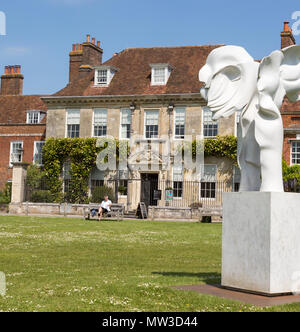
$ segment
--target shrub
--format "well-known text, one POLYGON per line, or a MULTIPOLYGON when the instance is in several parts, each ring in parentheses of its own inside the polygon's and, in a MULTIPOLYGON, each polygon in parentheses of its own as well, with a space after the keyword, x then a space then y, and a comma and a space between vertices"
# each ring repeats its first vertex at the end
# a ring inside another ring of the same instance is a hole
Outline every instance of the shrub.
POLYGON ((34 190, 31 195, 31 200, 29 200, 33 203, 53 203, 53 197, 50 191, 48 190, 34 190))
POLYGON ((1 192, 0 193, 0 204, 9 204, 11 201, 11 191, 12 185, 11 183, 7 183, 5 186, 4 190, 1 192))
POLYGON ((27 186, 31 189, 41 189, 41 186, 45 184, 46 183, 45 172, 42 171, 41 168, 34 164, 33 164, 29 166, 27 171, 26 182, 27 186))
POLYGON ((198 209, 203 207, 203 203, 199 202, 195 202, 191 204, 190 207, 190 208, 194 209, 198 209))
POLYGON ((283 177, 285 189, 285 191, 292 192, 300 192, 300 165, 288 166, 286 162, 284 160, 283 165, 283 177))
POLYGON ((92 194, 91 201, 94 203, 101 203, 106 195, 107 196, 108 196, 111 201, 114 202, 115 200, 115 195, 114 190, 110 187, 104 186, 100 186, 102 187, 97 187, 92 190, 92 194))
POLYGON ((127 193, 127 189, 123 186, 119 186, 118 188, 118 192, 122 195, 126 195, 127 193))

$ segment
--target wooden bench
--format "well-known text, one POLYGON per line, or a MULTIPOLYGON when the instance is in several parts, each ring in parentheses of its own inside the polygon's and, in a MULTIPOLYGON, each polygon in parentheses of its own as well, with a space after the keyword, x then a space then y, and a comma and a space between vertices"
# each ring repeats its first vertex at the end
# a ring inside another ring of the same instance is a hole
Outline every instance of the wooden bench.
MULTIPOLYGON (((117 219, 117 221, 120 221, 124 219, 124 205, 122 204, 112 204, 111 209, 111 211, 107 213, 104 213, 103 216, 106 219, 117 219)), ((84 207, 84 219, 86 220, 90 220, 94 218, 98 218, 100 203, 90 203, 88 206, 84 207), (92 217, 91 214, 92 210, 97 210, 95 217, 92 217)))

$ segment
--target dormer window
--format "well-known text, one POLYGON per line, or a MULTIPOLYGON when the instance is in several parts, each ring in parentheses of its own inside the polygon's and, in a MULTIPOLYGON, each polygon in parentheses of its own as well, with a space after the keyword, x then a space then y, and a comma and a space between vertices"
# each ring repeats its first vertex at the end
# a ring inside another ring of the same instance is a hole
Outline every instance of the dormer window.
POLYGON ((171 67, 169 64, 154 64, 150 65, 152 69, 151 80, 151 85, 166 85, 171 73, 172 68, 171 67))
POLYGON ((107 70, 98 70, 97 73, 97 84, 102 85, 107 85, 107 72, 108 74, 107 70))
POLYGON ((36 110, 29 110, 31 111, 27 111, 27 116, 26 123, 29 124, 39 124, 42 120, 44 116, 44 112, 36 110))
POLYGON ((117 70, 116 68, 109 66, 100 66, 95 68, 95 78, 94 82, 95 86, 107 87, 110 83, 114 76, 114 75, 117 70))

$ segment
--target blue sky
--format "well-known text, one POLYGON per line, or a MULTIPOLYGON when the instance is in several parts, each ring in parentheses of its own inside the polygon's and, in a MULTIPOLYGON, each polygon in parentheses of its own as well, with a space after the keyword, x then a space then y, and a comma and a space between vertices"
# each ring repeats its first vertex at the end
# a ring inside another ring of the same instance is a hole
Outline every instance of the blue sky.
MULTIPOLYGON (((219 0, 210 1, 193 0, 35 0, 2 0, 0 4, 0 10, 6 14, 7 24, 7 36, 0 36, 0 70, 2 74, 4 65, 22 64, 22 72, 25 76, 24 89, 24 94, 51 94, 65 86, 68 79, 68 54, 72 48, 72 43, 83 42, 87 33, 101 41, 104 52, 104 60, 110 58, 113 53, 131 47, 170 46, 212 44, 220 43, 240 45, 245 47, 253 57, 260 58, 280 47, 280 32, 283 27, 283 21, 290 20, 293 12, 300 10, 299 0, 290 0, 284 3, 279 1, 263 0, 242 1, 232 0, 223 1, 219 0)), ((300 44, 300 35, 296 39, 300 44)))

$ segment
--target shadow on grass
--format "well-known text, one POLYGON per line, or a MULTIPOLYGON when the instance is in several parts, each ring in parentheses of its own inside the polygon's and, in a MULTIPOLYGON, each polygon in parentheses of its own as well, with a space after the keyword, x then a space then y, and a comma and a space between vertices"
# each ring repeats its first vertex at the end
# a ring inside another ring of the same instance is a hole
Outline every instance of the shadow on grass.
POLYGON ((221 274, 219 273, 214 272, 208 273, 200 273, 180 272, 152 272, 152 274, 167 277, 174 277, 193 278, 197 278, 201 281, 207 284, 220 284, 221 282, 221 274))

